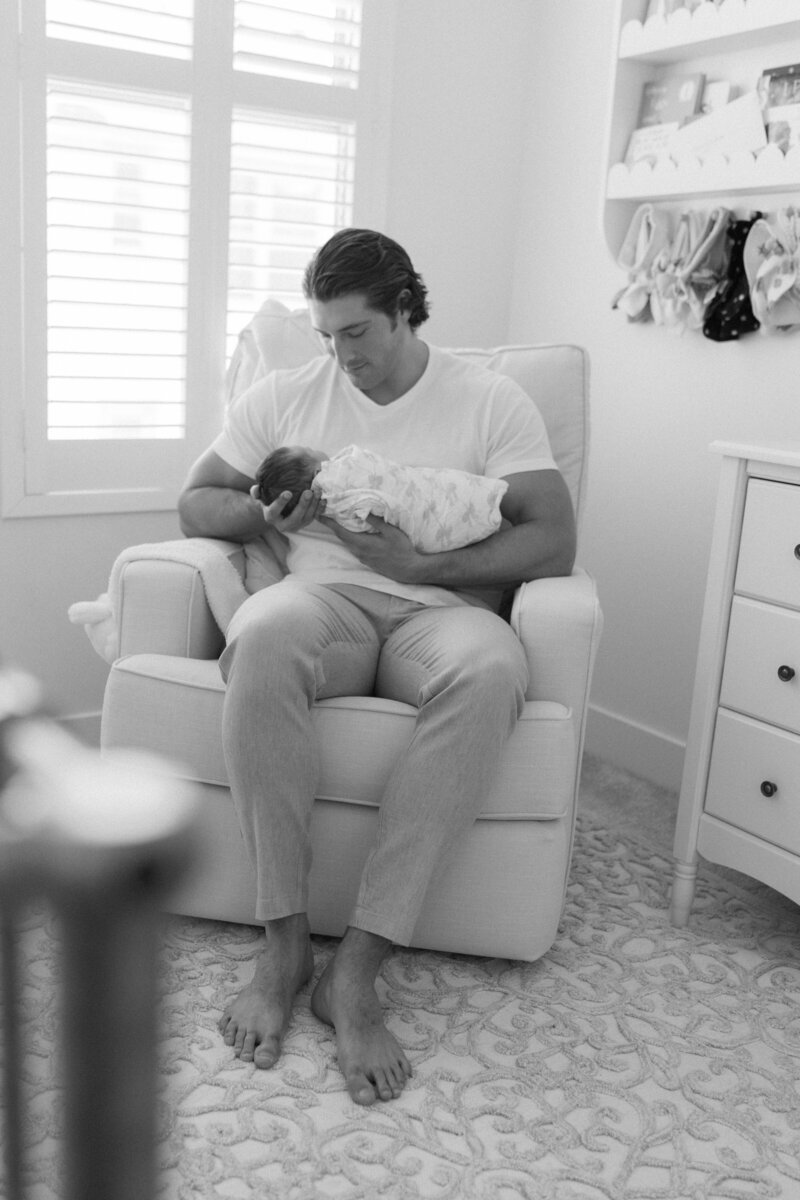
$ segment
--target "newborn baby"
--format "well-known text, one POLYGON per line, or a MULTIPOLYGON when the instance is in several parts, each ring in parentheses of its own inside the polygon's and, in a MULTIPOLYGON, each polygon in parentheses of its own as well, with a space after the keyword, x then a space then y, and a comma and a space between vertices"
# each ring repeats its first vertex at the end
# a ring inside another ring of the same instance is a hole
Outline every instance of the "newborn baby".
POLYGON ((367 517, 370 513, 401 529, 420 551, 431 552, 454 549, 485 538, 501 527, 500 503, 509 485, 503 480, 481 477, 458 469, 404 466, 358 446, 349 446, 330 458, 321 452, 306 447, 288 446, 275 449, 261 464, 256 477, 262 504, 272 504, 284 491, 292 494, 281 515, 288 517, 303 491, 313 487, 326 501, 325 514, 354 532, 371 532, 367 517))

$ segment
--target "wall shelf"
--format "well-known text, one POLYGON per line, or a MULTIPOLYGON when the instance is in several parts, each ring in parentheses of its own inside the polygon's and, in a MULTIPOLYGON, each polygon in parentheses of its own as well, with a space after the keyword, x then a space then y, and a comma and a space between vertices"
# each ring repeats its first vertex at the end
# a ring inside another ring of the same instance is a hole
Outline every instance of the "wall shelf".
POLYGON ((753 192, 761 193, 800 190, 800 147, 795 147, 785 156, 777 146, 770 145, 757 154, 745 152, 732 156, 714 155, 702 160, 694 158, 677 163, 668 158, 654 165, 643 162, 630 169, 622 163, 614 164, 609 171, 606 194, 608 199, 632 199, 683 198, 753 192))
POLYGON ((637 205, 648 200, 679 208, 692 200, 701 208, 721 203, 746 210, 764 206, 775 197, 774 208, 800 203, 800 147, 793 147, 785 156, 777 146, 769 145, 757 153, 712 154, 704 158, 664 159, 652 165, 644 161, 629 169, 622 161, 636 122, 644 83, 680 71, 701 71, 709 79, 729 79, 739 95, 754 89, 761 71, 778 64, 800 62, 800 0, 724 0, 719 6, 706 0, 693 11, 678 9, 666 18, 641 19, 647 0, 617 0, 611 108, 608 131, 607 168, 604 202, 604 224, 608 248, 616 259, 637 205))
POLYGON ((695 57, 710 49, 720 52, 731 53, 742 47, 768 43, 798 34, 800 30, 800 17, 796 0, 727 0, 719 6, 705 0, 692 12, 685 8, 677 9, 667 18, 652 18, 644 22, 636 19, 625 21, 621 28, 618 53, 620 59, 648 60, 665 63, 682 61, 695 57))

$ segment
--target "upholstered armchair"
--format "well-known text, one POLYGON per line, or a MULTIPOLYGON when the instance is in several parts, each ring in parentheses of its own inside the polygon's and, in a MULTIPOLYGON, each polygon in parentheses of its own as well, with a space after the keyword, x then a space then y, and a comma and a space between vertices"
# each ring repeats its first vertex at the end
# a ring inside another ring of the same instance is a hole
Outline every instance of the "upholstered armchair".
MULTIPOLYGON (((572 843, 590 682, 602 621, 593 580, 578 567, 571 576, 526 583, 515 594, 509 621, 526 649, 531 682, 523 716, 509 742, 501 770, 470 833, 461 838, 430 888, 412 940, 416 947, 532 961, 547 951, 555 938, 565 898, 572 843)), ((170 756, 197 785, 201 798, 201 855, 194 874, 171 902, 177 913, 253 924, 254 882, 230 795, 221 745, 221 716, 224 688, 217 661, 224 643, 221 625, 246 595, 280 577, 280 565, 256 571, 247 546, 196 539, 131 548, 116 563, 112 596, 117 638, 102 713, 102 746, 136 746, 170 756)), ((361 869, 376 827, 376 814, 385 780, 412 734, 415 710, 403 704, 370 696, 344 696, 318 702, 314 712, 323 765, 312 819, 313 861, 309 919, 315 934, 342 935, 354 900, 361 869)), ((579 522, 585 502, 588 435, 588 366, 585 352, 572 345, 549 345, 457 352, 513 377, 537 403, 546 422, 555 456, 568 483, 579 522)), ((266 367, 239 345, 237 391, 266 367)), ((271 316, 286 322, 291 315, 276 309, 271 316)), ((306 358, 319 347, 308 337, 306 358)), ((299 357, 295 337, 288 359, 299 357)))

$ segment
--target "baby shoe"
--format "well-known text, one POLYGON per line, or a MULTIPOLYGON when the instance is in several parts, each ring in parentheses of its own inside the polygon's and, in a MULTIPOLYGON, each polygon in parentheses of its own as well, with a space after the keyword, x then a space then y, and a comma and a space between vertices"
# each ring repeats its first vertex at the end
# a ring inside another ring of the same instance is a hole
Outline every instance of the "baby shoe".
POLYGON ((652 289, 652 268, 657 257, 669 243, 670 231, 669 212, 646 202, 636 210, 617 258, 618 265, 628 273, 628 283, 617 293, 612 302, 612 307, 625 313, 630 321, 647 321, 650 317, 650 297, 652 289))
POLYGON ((791 207, 754 222, 744 247, 744 261, 754 315, 758 318, 765 333, 794 330, 800 325, 800 211, 791 207))
POLYGON ((701 238, 705 225, 704 213, 685 209, 680 215, 674 239, 670 245, 661 252, 653 265, 653 288, 651 298, 651 308, 655 324, 682 329, 689 304, 684 279, 684 271, 693 258, 694 250, 701 238))
POLYGON ((721 285, 726 273, 729 259, 729 248, 726 236, 732 214, 726 207, 717 207, 703 215, 703 224, 690 231, 691 235, 697 234, 697 243, 685 262, 678 270, 677 291, 683 290, 677 316, 689 329, 699 329, 702 325, 706 310, 721 285))
POLYGON ((706 310, 702 330, 707 338, 718 342, 738 340, 741 335, 758 330, 761 324, 753 313, 748 282, 743 262, 744 248, 750 229, 762 214, 757 212, 747 218, 731 220, 726 231, 728 258, 727 273, 720 283, 706 310))

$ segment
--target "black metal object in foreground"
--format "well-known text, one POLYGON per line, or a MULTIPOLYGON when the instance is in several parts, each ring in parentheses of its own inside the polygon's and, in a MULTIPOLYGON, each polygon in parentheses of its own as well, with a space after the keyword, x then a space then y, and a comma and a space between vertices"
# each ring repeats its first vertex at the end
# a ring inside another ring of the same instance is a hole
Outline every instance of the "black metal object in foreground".
POLYGON ((6 1200, 24 1200, 24 1155, 22 1142, 21 1049, 16 922, 22 905, 38 894, 47 897, 59 919, 63 933, 62 1016, 59 1043, 63 1065, 64 1119, 64 1200, 151 1200, 156 1191, 157 963, 159 909, 164 895, 191 861, 195 797, 163 764, 149 756, 120 753, 106 759, 80 745, 51 722, 36 715, 29 679, 0 671, 0 927, 5 1024, 6 1200))

